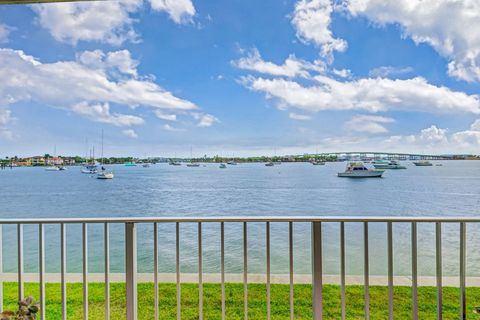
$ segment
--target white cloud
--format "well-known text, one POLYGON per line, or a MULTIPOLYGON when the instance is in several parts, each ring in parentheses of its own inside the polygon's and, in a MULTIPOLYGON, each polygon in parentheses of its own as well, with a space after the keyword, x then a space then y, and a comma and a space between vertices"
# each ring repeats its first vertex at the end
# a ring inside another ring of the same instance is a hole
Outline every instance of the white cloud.
POLYGON ((413 68, 409 67, 402 67, 384 66, 380 66, 382 67, 375 68, 371 70, 370 69, 369 76, 371 77, 378 78, 376 77, 384 78, 392 76, 396 76, 408 74, 412 72, 413 72, 413 68))
POLYGON ((8 42, 9 37, 11 30, 12 32, 12 27, 9 26, 4 24, 0 23, 0 43, 3 43, 8 42))
POLYGON ((163 130, 176 132, 180 131, 184 131, 184 129, 174 127, 168 124, 165 124, 160 127, 163 129, 163 130))
POLYGON ((471 126, 471 130, 476 131, 480 131, 480 119, 476 119, 478 120, 475 120, 473 124, 471 126))
POLYGON ((107 103, 99 104, 101 103, 91 104, 87 103, 89 102, 81 102, 76 104, 71 107, 71 111, 78 114, 83 116, 93 121, 98 122, 110 124, 117 126, 126 126, 139 125, 144 123, 143 118, 137 116, 131 115, 127 115, 115 113, 111 113, 109 104, 107 103))
POLYGON ((194 119, 198 121, 197 126, 200 127, 209 127, 213 125, 215 123, 219 122, 219 119, 214 116, 210 114, 206 114, 194 112, 191 114, 194 119))
POLYGON ((399 0, 395 1, 373 0, 345 0, 344 4, 348 12, 353 16, 364 16, 378 25, 395 24, 402 28, 404 36, 412 38, 416 43, 425 43, 430 45, 441 55, 450 60, 448 67, 449 74, 460 79, 471 81, 480 81, 480 2, 476 0, 446 0, 442 1, 434 0, 399 0))
POLYGON ((139 10, 142 5, 142 0, 119 0, 117 1, 102 1, 69 3, 43 4, 32 5, 33 10, 37 13, 39 25, 48 30, 53 37, 58 41, 76 44, 80 41, 91 41, 102 42, 114 45, 120 45, 126 41, 138 41, 138 35, 133 28, 134 21, 130 16, 130 14, 139 10))
POLYGON ((312 119, 311 118, 311 116, 302 114, 293 113, 289 113, 289 118, 296 120, 304 121, 312 119))
POLYGON ((438 113, 457 112, 466 112, 480 114, 480 97, 476 95, 470 95, 444 87, 435 86, 420 77, 404 80, 394 80, 382 78, 368 78, 349 81, 340 81, 321 75, 315 77, 316 83, 310 86, 305 86, 295 81, 277 78, 273 79, 258 78, 250 76, 242 77, 242 83, 253 91, 264 92, 267 98, 275 98, 283 109, 289 107, 314 112, 326 110, 365 110, 371 112, 394 110, 438 113))
POLYGON ((292 78, 295 77, 309 77, 309 70, 313 70, 318 72, 322 72, 325 70, 325 66, 319 61, 312 63, 297 58, 293 55, 289 56, 282 65, 274 64, 274 63, 263 60, 258 50, 256 49, 251 50, 247 56, 233 62, 234 65, 238 68, 276 76, 284 76, 292 78))
POLYGON ((34 57, 26 55, 23 51, 8 49, 0 49, 0 105, 8 106, 20 101, 31 101, 40 104, 74 111, 93 120, 111 123, 118 125, 126 125, 139 124, 141 118, 111 112, 110 107, 116 105, 122 105, 132 107, 142 106, 157 110, 165 110, 172 113, 198 109, 193 103, 175 96, 148 79, 140 79, 136 77, 137 71, 130 59, 129 51, 123 51, 105 54, 100 51, 80 53, 75 61, 62 61, 50 63, 43 63, 34 57))
POLYGON ((183 24, 192 22, 192 19, 196 12, 195 8, 191 0, 150 0, 151 7, 155 10, 160 11, 164 11, 169 14, 170 18, 176 23, 183 24))
MULTIPOLYGON (((118 46, 126 42, 139 42, 139 36, 132 26, 137 21, 130 16, 137 12, 143 7, 144 0, 117 0, 115 1, 102 1, 67 3, 47 4, 32 5, 33 10, 38 14, 37 22, 40 26, 48 30, 51 35, 58 41, 69 43, 75 45, 80 41, 90 41, 106 43, 113 45, 118 46)), ((181 24, 191 22, 195 12, 195 8, 190 0, 150 0, 150 4, 153 10, 158 11, 165 11, 175 23, 181 24)))
POLYGON ((297 33, 298 38, 305 42, 312 42, 321 49, 321 55, 331 60, 333 52, 336 51, 342 52, 346 50, 347 46, 347 41, 340 39, 334 37, 330 28, 331 20, 331 15, 334 9, 331 0, 301 0, 296 3, 292 21, 297 33))
POLYGON ((127 130, 123 130, 122 133, 126 136, 132 138, 138 138, 138 136, 136 132, 132 129, 125 129, 127 130))
POLYGON ((177 119, 177 115, 175 114, 168 114, 163 112, 159 110, 157 110, 154 112, 156 116, 160 119, 170 121, 176 121, 177 119))
POLYGON ((403 150, 407 152, 430 153, 439 153, 448 154, 455 153, 478 154, 480 153, 480 130, 475 130, 475 122, 468 130, 449 133, 450 130, 434 125, 421 130, 418 134, 402 136, 392 136, 376 145, 380 148, 387 148, 390 150, 403 150))
POLYGON ((358 115, 355 116, 345 124, 346 128, 358 132, 362 132, 375 134, 380 133, 384 133, 388 132, 387 128, 383 125, 386 124, 395 122, 395 120, 389 117, 366 115, 358 115))
POLYGON ((15 120, 14 119, 10 110, 6 108, 0 108, 0 139, 8 140, 12 140, 13 138, 13 132, 8 128, 8 124, 15 120))
POLYGON ((339 69, 333 69, 332 71, 334 75, 335 75, 342 78, 351 78, 352 76, 351 70, 347 69, 343 69, 337 70, 339 69))
POLYGON ((422 129, 420 135, 420 139, 426 142, 433 143, 431 142, 436 143, 445 142, 448 140, 447 137, 447 129, 441 129, 434 125, 432 125, 432 126, 428 128, 422 129))

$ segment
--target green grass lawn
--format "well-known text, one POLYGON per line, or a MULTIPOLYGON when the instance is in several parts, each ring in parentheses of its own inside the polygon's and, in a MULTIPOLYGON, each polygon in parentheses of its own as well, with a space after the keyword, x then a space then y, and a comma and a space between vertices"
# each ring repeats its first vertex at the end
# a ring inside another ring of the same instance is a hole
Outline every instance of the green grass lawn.
MULTIPOLYGON (((272 285, 271 311, 273 319, 289 319, 289 285, 272 285)), ((226 284, 226 307, 227 319, 243 319, 243 284, 226 284)), ((257 284, 249 284, 249 319, 266 319, 266 302, 265 285, 257 284)), ((204 319, 221 319, 220 284, 204 284, 204 319)), ((194 284, 182 284, 182 319, 198 319, 198 287, 194 284)), ((160 284, 160 319, 176 319, 176 298, 175 284, 160 284)), ((379 286, 370 287, 371 319, 387 319, 388 312, 387 287, 379 286)), ((310 285, 295 285, 295 319, 312 319, 310 285)), ((436 289, 432 287, 419 287, 419 319, 435 319, 436 305, 436 289)), ((324 290, 324 315, 326 319, 340 319, 340 287, 335 285, 325 285, 324 290)), ((138 285, 138 305, 139 319, 153 319, 153 283, 143 283, 138 285)), ((363 286, 347 286, 347 319, 363 319, 363 286)), ((394 296, 395 319, 411 319, 411 287, 395 287, 394 296)), ((89 309, 90 319, 104 319, 104 285, 99 283, 91 283, 89 287, 89 309)), ((68 319, 82 319, 82 284, 68 284, 68 319)), ((124 284, 114 282, 111 286, 111 319, 125 319, 125 307, 124 284)), ((46 287, 47 295, 47 319, 60 319, 61 305, 60 285, 48 283, 46 287)), ((459 319, 459 288, 443 288, 444 300, 444 319, 459 319)), ((468 319, 480 319, 480 316, 473 313, 473 307, 480 304, 480 288, 467 288, 467 307, 468 319)), ((15 309, 17 297, 16 283, 4 283, 4 304, 6 309, 15 309)), ((29 283, 25 284, 25 294, 39 298, 38 284, 29 283)))

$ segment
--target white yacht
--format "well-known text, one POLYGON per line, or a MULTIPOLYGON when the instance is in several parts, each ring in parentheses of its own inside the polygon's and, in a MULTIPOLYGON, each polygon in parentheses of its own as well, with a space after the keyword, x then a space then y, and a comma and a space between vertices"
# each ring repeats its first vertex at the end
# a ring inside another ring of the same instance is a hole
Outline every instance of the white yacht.
POLYGON ((188 162, 186 166, 189 167, 200 167, 200 164, 195 162, 190 162, 189 164, 188 162))
POLYGON ((236 164, 238 163, 233 160, 229 161, 226 163, 229 165, 238 165, 236 164))
POLYGON ((392 161, 380 163, 374 163, 373 166, 377 169, 406 169, 406 166, 401 165, 398 161, 394 160, 392 160, 392 161))
POLYGON ((416 166, 432 166, 434 165, 430 162, 425 160, 423 161, 418 161, 412 163, 416 166))
POLYGON ((338 177, 361 178, 365 178, 382 177, 384 170, 374 169, 369 169, 361 162, 353 162, 348 164, 345 171, 337 173, 338 177))
POLYGON ((45 169, 47 171, 59 171, 61 170, 60 167, 56 166, 50 166, 45 169))
POLYGON ((82 168, 81 172, 85 174, 96 174, 97 172, 97 167, 96 165, 88 164, 82 168))
MULTIPOLYGON (((103 170, 99 173, 98 172, 97 179, 113 179, 114 177, 114 173, 112 172, 107 171, 103 170)), ((104 169, 103 167, 102 169, 104 169)))

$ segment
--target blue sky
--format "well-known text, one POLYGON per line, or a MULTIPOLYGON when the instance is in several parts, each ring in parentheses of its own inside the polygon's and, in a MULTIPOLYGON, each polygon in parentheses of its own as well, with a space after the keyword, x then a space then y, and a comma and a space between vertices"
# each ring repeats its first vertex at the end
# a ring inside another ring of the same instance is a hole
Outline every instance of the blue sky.
POLYGON ((344 0, 254 1, 125 0, 119 1, 0 7, 0 155, 5 156, 52 153, 55 145, 59 154, 85 154, 85 140, 99 148, 101 129, 105 131, 106 155, 158 156, 189 155, 192 146, 194 155, 240 155, 308 153, 317 151, 396 151, 452 153, 480 153, 480 37, 480 5, 475 1, 366 0, 361 2, 344 0))

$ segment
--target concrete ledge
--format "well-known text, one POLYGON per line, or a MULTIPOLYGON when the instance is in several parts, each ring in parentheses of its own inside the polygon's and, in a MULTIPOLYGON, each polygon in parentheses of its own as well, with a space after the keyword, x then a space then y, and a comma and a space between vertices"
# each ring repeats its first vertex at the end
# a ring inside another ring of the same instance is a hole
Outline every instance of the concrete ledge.
MULTIPOLYGON (((271 283, 276 284, 289 284, 289 274, 271 274, 271 283)), ((436 286, 436 279, 434 276, 423 276, 418 278, 418 286, 436 286)), ((370 285, 386 286, 389 279, 385 276, 380 276, 370 275, 370 285)), ((159 283, 176 283, 176 273, 159 273, 159 283)), ((220 283, 220 273, 203 273, 203 283, 220 283)), ((394 276, 394 285, 399 286, 410 286, 412 282, 410 276, 394 276)), ((181 283, 194 283, 198 282, 198 274, 194 273, 181 273, 181 283)), ((296 274, 294 277, 294 283, 299 284, 311 284, 312 276, 305 274, 296 274)), ((363 285, 363 276, 349 275, 345 277, 347 285, 363 285)), ((442 277, 443 286, 450 287, 459 287, 459 277, 442 277)), ((265 274, 248 274, 248 283, 266 283, 266 278, 265 274)), ((232 283, 243 283, 243 274, 225 274, 225 282, 232 283)), ((65 280, 70 283, 82 283, 82 273, 68 273, 65 280)), ((87 280, 92 283, 100 283, 104 282, 104 273, 90 273, 87 280)), ((60 273, 45 273, 45 282, 50 283, 60 283, 60 273)), ((323 280, 325 284, 340 284, 340 276, 336 275, 324 275, 323 280)), ((138 283, 153 282, 153 273, 138 273, 138 283)), ((466 277, 466 287, 480 287, 480 277, 466 277)), ((17 273, 5 273, 1 275, 1 281, 6 282, 17 282, 17 273)), ((109 277, 111 282, 125 282, 125 273, 111 273, 109 277)), ((39 277, 38 273, 24 273, 24 282, 39 282, 39 277)))

